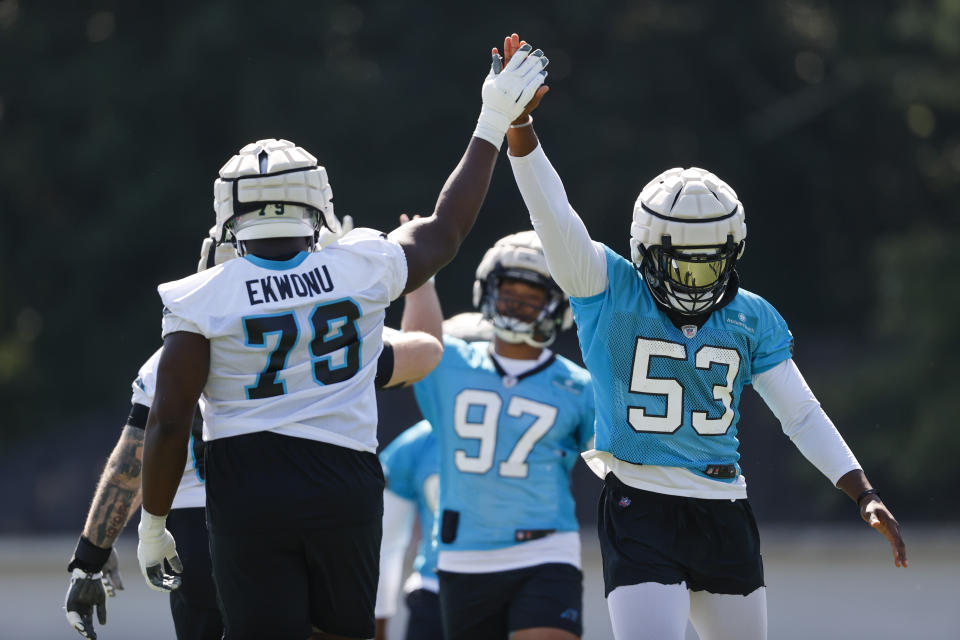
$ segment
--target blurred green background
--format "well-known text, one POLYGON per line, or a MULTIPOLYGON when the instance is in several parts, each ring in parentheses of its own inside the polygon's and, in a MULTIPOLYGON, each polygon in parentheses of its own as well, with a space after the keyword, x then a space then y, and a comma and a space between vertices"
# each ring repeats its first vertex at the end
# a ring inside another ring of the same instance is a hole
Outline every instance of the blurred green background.
MULTIPOLYGON (((744 204, 750 233, 740 269, 743 286, 768 298, 789 322, 797 341, 796 361, 900 521, 955 521, 960 432, 951 420, 960 389, 957 372, 960 263, 954 258, 960 234, 960 1, 822 2, 799 0, 514 3, 338 2, 283 3, 173 2, 146 7, 117 2, 36 3, 0 1, 0 499, 0 532, 80 528, 95 480, 127 413, 131 378, 160 342, 160 306, 155 286, 194 271, 200 241, 213 221, 212 183, 220 166, 245 143, 263 137, 287 137, 308 149, 328 168, 338 215, 351 214, 359 225, 389 230, 402 212, 427 214, 469 139, 480 105, 479 88, 489 65, 489 49, 514 29, 550 56, 550 92, 534 116, 542 141, 593 237, 626 254, 632 203, 645 182, 669 166, 705 166, 734 186, 744 204)), ((773 417, 751 391, 744 399, 742 462, 760 520, 853 519, 852 507, 783 437, 773 417)), ((495 238, 530 226, 506 160, 502 156, 480 219, 458 257, 437 278, 447 314, 469 309, 473 270, 495 238)), ((415 419, 409 395, 387 395, 400 418, 381 427, 383 443, 415 419)), ((579 507, 590 518, 594 488, 584 486, 579 507)), ((560 350, 576 355, 572 334, 560 350)), ((387 321, 397 324, 399 304, 387 321)))

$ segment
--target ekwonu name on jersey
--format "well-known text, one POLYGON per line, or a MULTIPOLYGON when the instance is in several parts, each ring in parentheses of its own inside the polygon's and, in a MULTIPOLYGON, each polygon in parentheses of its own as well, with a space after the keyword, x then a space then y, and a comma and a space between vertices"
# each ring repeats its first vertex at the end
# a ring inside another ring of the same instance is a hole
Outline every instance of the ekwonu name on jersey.
POLYGON ((265 430, 320 441, 360 451, 375 452, 377 419, 374 386, 377 359, 382 348, 383 313, 390 302, 400 296, 407 282, 406 259, 400 246, 375 230, 360 228, 318 252, 302 252, 288 261, 271 261, 248 255, 157 288, 164 304, 163 336, 179 331, 198 333, 210 340, 210 370, 203 394, 204 440, 211 440, 265 430))

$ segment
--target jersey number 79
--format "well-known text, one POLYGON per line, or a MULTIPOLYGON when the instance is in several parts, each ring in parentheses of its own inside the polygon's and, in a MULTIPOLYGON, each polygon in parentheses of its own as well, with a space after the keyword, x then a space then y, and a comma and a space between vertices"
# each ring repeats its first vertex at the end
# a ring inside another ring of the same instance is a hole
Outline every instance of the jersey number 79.
MULTIPOLYGON (((313 336, 309 343, 314 381, 319 385, 327 385, 344 381, 354 376, 360 368, 360 352, 361 342, 356 321, 361 315, 360 307, 349 297, 316 305, 309 315, 313 336), (331 356, 340 349, 345 349, 343 361, 334 365, 331 356)), ((286 394, 286 382, 278 373, 286 367, 289 352, 296 347, 300 333, 296 315, 291 312, 246 317, 242 319, 247 346, 258 348, 267 348, 266 335, 279 334, 275 347, 268 357, 266 367, 259 374, 254 384, 245 387, 247 399, 261 399, 286 394)))

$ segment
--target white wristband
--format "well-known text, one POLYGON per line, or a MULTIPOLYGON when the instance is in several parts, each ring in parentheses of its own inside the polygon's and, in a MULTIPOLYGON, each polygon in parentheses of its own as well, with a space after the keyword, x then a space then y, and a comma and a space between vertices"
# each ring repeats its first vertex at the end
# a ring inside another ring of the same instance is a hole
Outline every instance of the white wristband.
POLYGON ((161 535, 166 528, 165 523, 168 516, 157 516, 147 512, 145 508, 141 508, 141 520, 138 528, 138 532, 141 536, 148 535, 161 535))
POLYGON ((511 124, 510 127, 512 129, 516 129, 531 126, 533 122, 532 115, 528 114, 527 119, 524 123, 520 124, 511 124))

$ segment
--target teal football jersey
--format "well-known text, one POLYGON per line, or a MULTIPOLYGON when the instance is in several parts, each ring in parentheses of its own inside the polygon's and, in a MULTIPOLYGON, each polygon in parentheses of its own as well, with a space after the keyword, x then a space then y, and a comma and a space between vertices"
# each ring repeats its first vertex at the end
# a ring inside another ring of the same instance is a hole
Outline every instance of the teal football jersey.
MULTIPOLYGON (((436 439, 429 421, 421 420, 396 437, 379 455, 386 479, 386 487, 399 496, 415 503, 420 525, 421 537, 413 567, 414 571, 432 579, 436 579, 435 573, 437 556, 437 549, 432 539, 435 515, 438 502, 438 463, 436 439)), ((391 535, 386 530, 383 535, 391 535)))
POLYGON ((578 531, 569 476, 579 454, 593 435, 594 410, 593 391, 587 371, 561 356, 555 356, 518 378, 500 376, 489 354, 490 342, 468 342, 445 336, 445 351, 440 365, 413 388, 423 415, 435 428, 440 467, 438 550, 486 550, 508 547, 551 531, 578 531))
POLYGON ((698 331, 694 325, 678 330, 659 307, 632 263, 605 246, 608 278, 608 289, 591 297, 571 299, 584 360, 593 377, 597 408, 596 449, 609 452, 620 460, 636 464, 682 467, 711 479, 732 482, 735 478, 718 479, 705 472, 712 465, 735 465, 739 475, 737 429, 741 392, 753 377, 792 357, 792 337, 783 319, 766 300, 741 288, 733 300, 713 313, 698 331))

